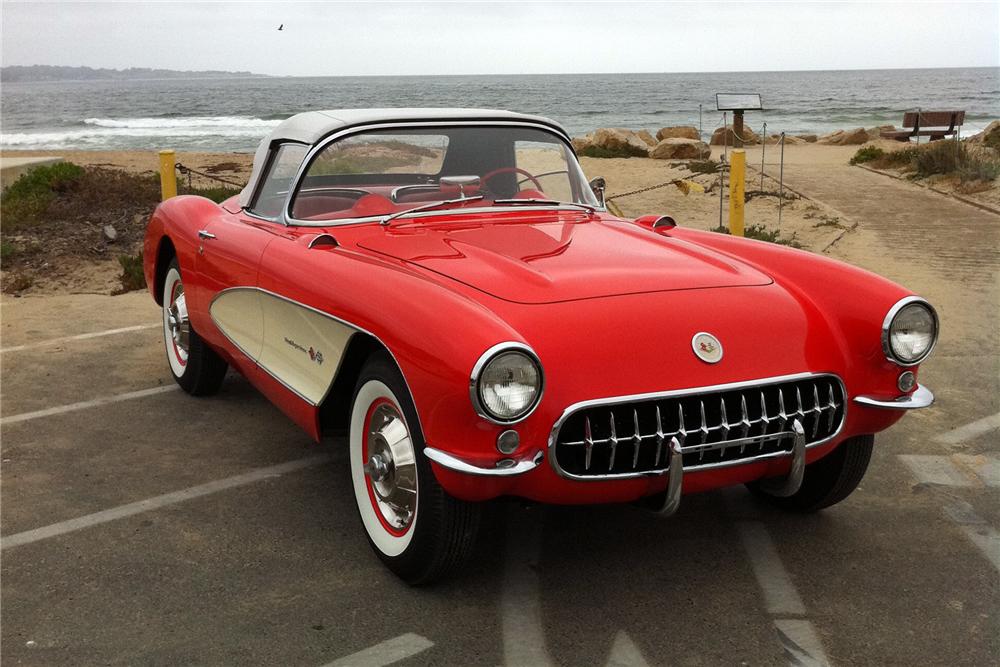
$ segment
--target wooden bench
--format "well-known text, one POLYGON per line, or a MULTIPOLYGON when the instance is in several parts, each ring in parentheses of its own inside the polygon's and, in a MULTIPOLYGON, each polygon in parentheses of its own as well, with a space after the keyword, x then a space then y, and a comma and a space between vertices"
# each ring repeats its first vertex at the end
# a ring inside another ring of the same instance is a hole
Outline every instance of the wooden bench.
POLYGON ((960 111, 933 111, 905 112, 902 126, 903 130, 882 133, 881 137, 906 142, 912 137, 929 136, 931 141, 942 139, 948 136, 957 134, 964 122, 965 110, 960 111))

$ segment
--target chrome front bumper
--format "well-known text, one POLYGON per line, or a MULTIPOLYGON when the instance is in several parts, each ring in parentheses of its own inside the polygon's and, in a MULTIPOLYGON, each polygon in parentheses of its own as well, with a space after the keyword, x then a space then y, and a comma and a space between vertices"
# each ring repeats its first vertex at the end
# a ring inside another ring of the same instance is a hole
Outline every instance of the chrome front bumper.
POLYGON ((539 466, 545 455, 539 450, 525 459, 519 460, 507 458, 498 460, 491 468, 472 464, 445 452, 428 446, 424 450, 426 457, 444 467, 457 472, 473 475, 501 477, 508 477, 520 475, 530 471, 539 466))
POLYGON ((935 398, 932 392, 924 386, 918 385, 915 391, 911 394, 902 396, 889 400, 878 399, 870 396, 857 396, 853 398, 854 402, 863 405, 882 409, 905 410, 921 409, 931 406, 934 402, 935 398))

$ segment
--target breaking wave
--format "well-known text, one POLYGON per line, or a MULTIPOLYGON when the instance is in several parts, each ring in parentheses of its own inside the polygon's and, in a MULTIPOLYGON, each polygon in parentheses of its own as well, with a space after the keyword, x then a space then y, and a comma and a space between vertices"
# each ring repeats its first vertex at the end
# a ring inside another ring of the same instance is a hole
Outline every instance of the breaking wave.
POLYGON ((123 118, 86 118, 81 124, 70 127, 33 132, 0 133, 0 144, 6 147, 62 149, 75 148, 102 148, 118 146, 132 147, 153 143, 154 139, 173 140, 180 140, 187 145, 230 143, 234 141, 245 146, 252 147, 274 127, 281 123, 280 119, 267 120, 253 117, 227 116, 201 116, 197 117, 123 118))

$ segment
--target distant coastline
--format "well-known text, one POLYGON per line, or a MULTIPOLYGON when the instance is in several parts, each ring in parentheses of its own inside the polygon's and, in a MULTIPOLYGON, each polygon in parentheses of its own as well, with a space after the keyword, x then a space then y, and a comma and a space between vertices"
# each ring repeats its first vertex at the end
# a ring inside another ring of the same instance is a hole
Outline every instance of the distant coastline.
POLYGON ((186 71, 165 69, 139 68, 115 69, 67 66, 34 65, 28 66, 17 66, 0 67, 0 82, 44 82, 164 79, 221 78, 266 78, 266 75, 243 71, 236 72, 215 70, 199 71, 186 71))

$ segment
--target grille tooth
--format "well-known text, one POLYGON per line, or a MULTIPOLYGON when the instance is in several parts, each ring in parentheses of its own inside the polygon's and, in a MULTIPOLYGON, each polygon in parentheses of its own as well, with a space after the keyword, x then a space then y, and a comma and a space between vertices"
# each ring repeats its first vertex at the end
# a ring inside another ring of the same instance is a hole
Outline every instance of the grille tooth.
POLYGON ((579 477, 633 476, 664 473, 671 459, 665 452, 667 442, 676 437, 685 470, 728 465, 756 459, 790 455, 793 438, 791 423, 797 419, 804 425, 807 445, 826 440, 838 432, 844 419, 846 399, 843 385, 836 376, 829 375, 725 388, 685 391, 628 402, 595 403, 578 409, 562 420, 554 436, 552 461, 566 474, 579 477), (617 451, 619 445, 632 445, 620 457, 617 451), (644 441, 655 441, 655 449, 643 449, 644 441), (676 425, 669 416, 676 413, 676 425), (696 416, 686 417, 693 410, 696 416))
POLYGON ((634 448, 633 457, 633 470, 637 469, 641 442, 642 442, 642 438, 640 431, 637 408, 633 410, 634 432, 633 439, 634 448))
POLYGON ((817 412, 813 419, 813 423, 811 439, 815 440, 818 433, 819 425, 822 414, 822 409, 820 406, 818 387, 818 383, 813 383, 814 410, 817 412))
POLYGON ((658 403, 655 410, 657 430, 655 435, 656 439, 656 448, 654 462, 654 466, 658 466, 664 440, 664 434, 662 428, 662 422, 660 408, 658 403))
POLYGON ((608 471, 613 470, 614 466, 618 441, 616 433, 615 420, 614 412, 613 411, 609 413, 610 421, 610 435, 608 441, 610 444, 610 453, 608 471))

